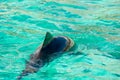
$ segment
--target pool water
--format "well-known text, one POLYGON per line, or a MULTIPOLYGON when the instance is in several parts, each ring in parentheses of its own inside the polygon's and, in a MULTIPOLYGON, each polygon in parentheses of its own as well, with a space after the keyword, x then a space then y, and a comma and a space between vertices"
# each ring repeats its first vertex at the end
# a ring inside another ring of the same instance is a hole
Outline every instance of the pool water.
POLYGON ((0 0, 0 80, 16 80, 16 78, 22 71, 25 68, 26 60, 29 60, 29 57, 43 41, 46 33, 48 31, 55 35, 63 35, 71 37, 75 42, 78 46, 78 47, 73 54, 69 54, 69 52, 67 52, 62 56, 49 63, 49 64, 43 67, 36 73, 26 76, 21 80, 120 80, 120 0, 0 0), (83 54, 77 53, 79 50, 83 54))

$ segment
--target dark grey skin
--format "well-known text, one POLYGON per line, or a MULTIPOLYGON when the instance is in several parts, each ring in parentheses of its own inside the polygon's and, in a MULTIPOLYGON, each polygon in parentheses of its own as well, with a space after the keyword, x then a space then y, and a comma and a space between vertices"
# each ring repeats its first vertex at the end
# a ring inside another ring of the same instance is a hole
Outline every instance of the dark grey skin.
MULTIPOLYGON (((27 61, 26 67, 17 79, 19 80, 23 78, 21 77, 28 75, 28 74, 37 72, 39 69, 47 63, 48 63, 53 60, 54 60, 56 56, 57 57, 61 56, 63 52, 69 51, 74 45, 74 42, 72 41, 73 40, 65 36, 56 36, 58 37, 54 37, 50 38, 51 37, 46 37, 44 42, 43 45, 42 45, 36 50, 34 54, 31 55, 30 60, 31 61, 27 61), (46 42, 47 39, 49 39, 49 42, 46 42)), ((51 35, 48 31, 46 35, 47 36, 51 36, 51 35)))

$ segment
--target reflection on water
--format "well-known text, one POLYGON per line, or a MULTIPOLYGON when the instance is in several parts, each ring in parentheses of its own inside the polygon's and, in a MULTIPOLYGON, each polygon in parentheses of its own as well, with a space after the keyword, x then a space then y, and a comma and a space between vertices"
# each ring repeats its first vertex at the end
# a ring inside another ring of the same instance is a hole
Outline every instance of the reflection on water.
POLYGON ((85 54, 75 55, 65 55, 57 59, 52 62, 47 66, 43 67, 39 72, 25 77, 24 79, 27 80, 35 79, 36 80, 42 79, 43 80, 119 80, 120 74, 120 68, 119 70, 120 65, 119 61, 120 57, 120 15, 119 7, 120 7, 120 0, 80 0, 82 1, 76 0, 34 0, 0 0, 0 64, 1 62, 0 69, 0 80, 15 80, 16 78, 24 68, 25 64, 25 60, 28 59, 30 54, 34 52, 37 47, 41 44, 44 38, 46 31, 50 31, 55 35, 64 35, 69 36, 75 40, 78 45, 78 49, 75 51, 81 51, 85 54))

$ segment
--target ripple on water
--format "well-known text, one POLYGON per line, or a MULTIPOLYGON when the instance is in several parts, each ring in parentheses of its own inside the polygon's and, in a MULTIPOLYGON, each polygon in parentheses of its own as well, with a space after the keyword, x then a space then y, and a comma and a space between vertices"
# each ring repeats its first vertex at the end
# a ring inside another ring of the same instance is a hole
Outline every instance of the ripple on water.
POLYGON ((119 4, 119 0, 86 0, 82 1, 76 0, 34 0, 0 0, 0 64, 1 62, 0 69, 0 80, 15 80, 16 76, 18 76, 24 68, 26 59, 28 60, 30 54, 34 52, 39 45, 43 42, 46 30, 53 33, 53 35, 63 35, 71 37, 76 43, 78 48, 71 54, 67 53, 59 58, 56 59, 52 62, 40 69, 39 72, 25 77, 24 80, 40 80, 38 79, 47 80, 119 80, 120 74, 120 68, 119 70, 120 65, 119 61, 120 57, 120 23, 119 21, 120 17, 119 4))

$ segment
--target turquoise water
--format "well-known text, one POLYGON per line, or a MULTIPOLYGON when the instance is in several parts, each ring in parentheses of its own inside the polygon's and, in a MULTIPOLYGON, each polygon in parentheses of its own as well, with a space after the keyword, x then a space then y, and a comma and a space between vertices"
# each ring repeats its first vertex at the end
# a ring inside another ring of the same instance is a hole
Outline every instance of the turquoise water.
POLYGON ((22 71, 25 67, 25 60, 28 60, 31 53, 33 53, 36 49, 42 42, 44 39, 46 31, 50 32, 54 35, 65 35, 71 37, 75 41, 78 46, 75 52, 80 51, 84 54, 69 55, 69 53, 65 53, 62 57, 56 59, 50 63, 39 70, 39 72, 26 76, 21 80, 120 80, 120 0, 0 0, 0 80, 16 80, 16 78, 22 71))

